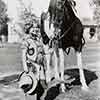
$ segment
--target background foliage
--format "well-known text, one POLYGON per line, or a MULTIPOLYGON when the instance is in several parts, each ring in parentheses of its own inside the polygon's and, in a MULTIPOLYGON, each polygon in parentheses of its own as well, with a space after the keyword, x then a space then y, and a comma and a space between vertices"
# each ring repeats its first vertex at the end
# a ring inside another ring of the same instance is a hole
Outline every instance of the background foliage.
POLYGON ((7 10, 7 7, 5 3, 1 0, 0 1, 0 35, 3 35, 1 34, 6 35, 8 34, 7 24, 8 20, 7 12, 6 14, 7 10))

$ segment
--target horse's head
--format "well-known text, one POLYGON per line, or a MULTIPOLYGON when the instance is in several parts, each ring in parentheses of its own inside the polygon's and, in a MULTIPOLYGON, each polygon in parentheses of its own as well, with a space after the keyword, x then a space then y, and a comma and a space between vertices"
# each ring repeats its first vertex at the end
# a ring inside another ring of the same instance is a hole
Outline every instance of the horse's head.
POLYGON ((68 21, 73 20, 73 17, 75 17, 75 15, 73 11, 73 7, 75 6, 75 2, 72 0, 51 0, 49 6, 48 11, 50 14, 50 18, 51 20, 55 20, 59 22, 61 22, 62 19, 63 21, 64 17, 67 22, 68 24, 68 21))
POLYGON ((65 1, 66 0, 51 0, 49 4, 49 6, 48 10, 50 14, 51 15, 52 15, 56 14, 59 9, 60 12, 63 8, 65 1))
POLYGON ((49 4, 48 13, 49 11, 50 19, 50 23, 52 23, 53 21, 54 26, 59 27, 61 24, 62 18, 63 20, 64 12, 64 6, 65 0, 51 0, 49 4))

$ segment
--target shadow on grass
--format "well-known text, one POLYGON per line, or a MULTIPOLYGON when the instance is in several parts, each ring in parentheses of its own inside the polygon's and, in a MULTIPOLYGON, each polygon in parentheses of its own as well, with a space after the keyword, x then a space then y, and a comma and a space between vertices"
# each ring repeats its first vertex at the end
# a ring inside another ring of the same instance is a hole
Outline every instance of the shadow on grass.
MULTIPOLYGON (((75 78, 75 80, 71 81, 72 82, 67 84, 66 82, 65 86, 66 84, 66 89, 69 90, 73 87, 70 86, 74 85, 73 86, 77 85, 81 85, 79 77, 80 77, 79 74, 79 69, 77 68, 73 69, 69 69, 65 70, 64 74, 70 76, 68 80, 75 78)), ((59 83, 57 84, 56 85, 51 87, 48 89, 44 98, 44 100, 54 100, 60 93, 59 88, 60 90, 60 84, 59 83)), ((84 69, 84 72, 86 80, 87 85, 89 85, 93 80, 97 80, 98 78, 96 74, 96 72, 91 71, 84 69)), ((17 74, 15 75, 8 76, 4 77, 1 81, 0 79, 0 84, 8 85, 13 82, 17 82, 19 77, 19 74, 17 74)))
POLYGON ((0 84, 8 85, 12 83, 13 82, 17 82, 19 77, 19 74, 13 74, 15 75, 6 76, 2 79, 0 80, 0 84))
MULTIPOLYGON (((68 80, 75 78, 75 80, 70 83, 73 85, 81 85, 80 81, 79 70, 78 68, 73 68, 75 69, 69 69, 65 70, 64 74, 70 76, 68 80)), ((84 69, 84 73, 87 85, 89 85, 93 80, 97 80, 98 78, 95 71, 90 71, 86 69, 84 69)))
MULTIPOLYGON (((65 73, 63 74, 70 76, 68 80, 75 78, 75 80, 70 83, 66 83, 66 85, 65 83, 67 91, 73 88, 70 86, 74 85, 73 86, 77 85, 81 85, 80 81, 79 77, 80 79, 79 73, 79 69, 77 68, 73 69, 69 69, 65 70, 65 73)), ((60 84, 57 84, 57 85, 50 88, 48 90, 45 96, 44 100, 53 100, 60 94, 59 90, 60 86, 60 84)), ((98 78, 95 72, 84 69, 85 76, 87 85, 88 85, 94 80, 98 79, 98 78)))

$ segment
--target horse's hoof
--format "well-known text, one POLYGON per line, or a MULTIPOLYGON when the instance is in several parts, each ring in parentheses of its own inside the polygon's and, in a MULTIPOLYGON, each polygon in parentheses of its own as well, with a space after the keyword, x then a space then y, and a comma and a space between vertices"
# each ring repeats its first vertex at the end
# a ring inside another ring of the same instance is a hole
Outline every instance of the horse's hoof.
POLYGON ((43 86, 44 89, 47 89, 48 86, 45 80, 42 80, 40 81, 42 86, 43 86))
POLYGON ((66 92, 66 88, 63 83, 60 87, 60 91, 61 93, 65 93, 66 92))
POLYGON ((89 89, 89 87, 87 86, 82 86, 81 89, 85 91, 88 91, 89 89))
POLYGON ((60 89, 62 88, 59 89, 60 93, 65 93, 66 91, 66 89, 60 89))
POLYGON ((67 90, 63 89, 61 91, 62 93, 66 93, 64 92, 67 90))
POLYGON ((59 75, 55 75, 55 79, 57 80, 61 80, 60 79, 59 75))
POLYGON ((46 81, 48 84, 51 80, 51 77, 49 76, 46 77, 46 81))
POLYGON ((51 80, 51 78, 46 78, 46 83, 49 83, 51 80))

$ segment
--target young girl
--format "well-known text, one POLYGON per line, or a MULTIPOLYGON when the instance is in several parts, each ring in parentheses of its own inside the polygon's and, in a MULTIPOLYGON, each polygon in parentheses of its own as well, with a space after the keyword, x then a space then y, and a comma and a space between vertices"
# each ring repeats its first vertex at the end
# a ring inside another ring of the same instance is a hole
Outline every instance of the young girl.
POLYGON ((37 79, 37 80, 41 80, 42 84, 45 85, 46 85, 45 82, 45 67, 46 69, 45 60, 43 47, 39 30, 39 26, 38 24, 34 22, 32 26, 28 28, 28 32, 29 32, 25 37, 23 40, 23 44, 22 55, 22 61, 23 67, 25 72, 27 73, 31 71, 34 73, 37 79))

